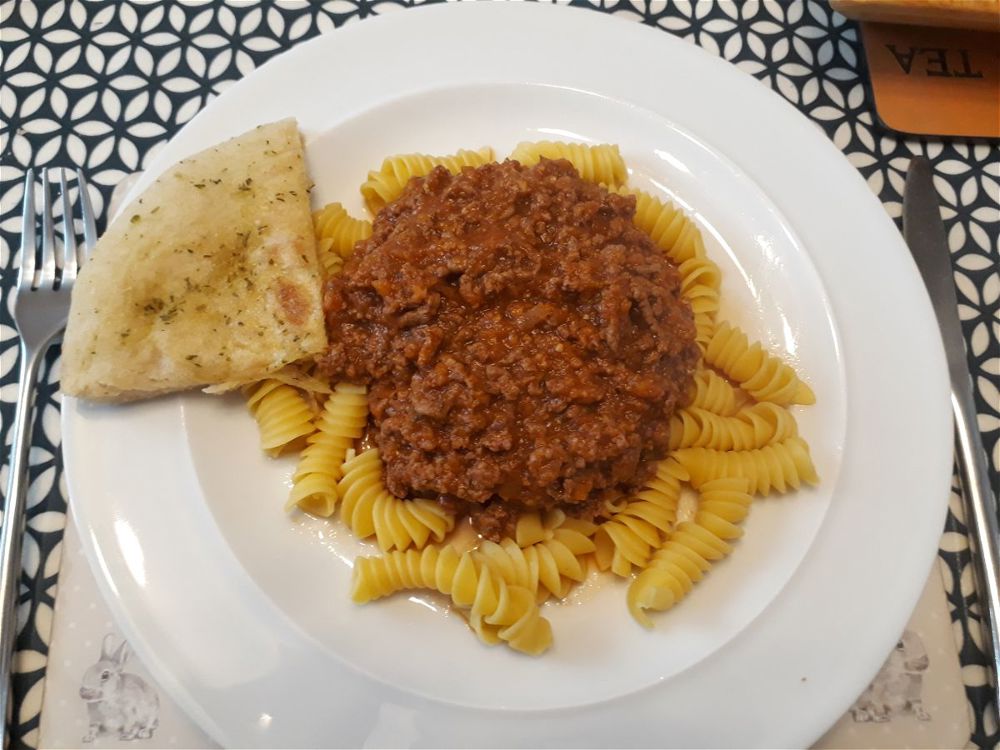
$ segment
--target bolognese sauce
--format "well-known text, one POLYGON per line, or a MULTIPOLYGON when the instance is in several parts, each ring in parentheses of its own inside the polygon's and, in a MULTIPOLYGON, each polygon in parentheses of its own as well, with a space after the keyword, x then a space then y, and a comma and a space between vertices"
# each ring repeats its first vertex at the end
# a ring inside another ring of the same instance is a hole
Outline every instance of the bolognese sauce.
POLYGON ((562 508, 572 515, 594 516, 605 504, 636 488, 668 450, 670 417, 688 392, 698 355, 691 308, 681 296, 678 270, 647 236, 633 226, 634 199, 583 181, 568 162, 543 160, 529 169, 513 161, 466 169, 454 176, 442 167, 410 182, 401 197, 378 212, 370 239, 360 242, 340 273, 325 282, 324 305, 331 346, 321 363, 328 376, 369 385, 371 414, 370 439, 381 449, 388 490, 400 497, 434 498, 469 513, 483 535, 499 538, 524 509, 562 508))

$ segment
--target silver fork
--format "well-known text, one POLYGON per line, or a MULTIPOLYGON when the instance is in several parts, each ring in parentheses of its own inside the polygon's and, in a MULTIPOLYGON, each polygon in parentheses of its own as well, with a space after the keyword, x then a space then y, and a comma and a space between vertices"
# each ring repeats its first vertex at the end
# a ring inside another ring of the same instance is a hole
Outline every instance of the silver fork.
POLYGON ((13 317, 20 336, 20 375, 13 431, 8 485, 0 538, 0 698, 0 748, 8 746, 6 723, 11 696, 11 670, 16 628, 16 606, 19 590, 21 551, 27 483, 28 454, 31 442, 33 401, 40 364, 46 351, 65 327, 70 305, 70 295, 80 266, 96 244, 96 227, 87 184, 81 171, 76 171, 84 241, 82 248, 78 247, 65 170, 59 169, 63 223, 62 251, 57 253, 54 216, 49 169, 42 172, 41 248, 40 263, 36 263, 36 219, 33 172, 29 169, 25 177, 20 265, 14 296, 13 317))

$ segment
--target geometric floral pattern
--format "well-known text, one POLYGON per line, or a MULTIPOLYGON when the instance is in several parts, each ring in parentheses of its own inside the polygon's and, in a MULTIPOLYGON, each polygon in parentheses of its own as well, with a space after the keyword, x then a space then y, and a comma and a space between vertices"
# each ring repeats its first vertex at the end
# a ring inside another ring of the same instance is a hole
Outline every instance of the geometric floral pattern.
MULTIPOLYGON (((23 170, 28 166, 59 165, 83 168, 97 192, 94 208, 102 214, 114 186, 127 174, 143 169, 159 147, 218 93, 268 59, 302 41, 348 23, 422 3, 414 0, 367 0, 212 2, 206 4, 0 0, 0 268, 4 272, 0 305, 0 421, 3 443, 0 491, 5 490, 17 371, 17 341, 10 310, 13 253, 19 244, 23 170)), ((925 155, 931 160, 953 257, 953 270, 984 442, 990 461, 992 486, 1000 485, 1000 162, 996 146, 984 142, 903 136, 884 129, 876 119, 856 27, 819 0, 572 0, 571 4, 634 20, 680 37, 730 61, 782 95, 821 128, 864 177, 891 217, 899 221, 905 172, 912 155, 925 155)), ((34 747, 66 508, 59 435, 58 351, 51 351, 43 369, 30 464, 29 510, 19 611, 15 715, 16 747, 34 747)), ((940 554, 975 725, 973 744, 992 747, 1000 738, 995 725, 983 723, 988 695, 976 597, 970 583, 969 552, 960 500, 954 495, 940 554)))

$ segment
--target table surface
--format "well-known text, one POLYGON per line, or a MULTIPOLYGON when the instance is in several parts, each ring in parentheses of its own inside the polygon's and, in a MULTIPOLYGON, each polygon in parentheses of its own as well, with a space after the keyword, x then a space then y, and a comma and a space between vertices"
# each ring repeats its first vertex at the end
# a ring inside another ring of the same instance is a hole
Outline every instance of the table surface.
MULTIPOLYGON (((223 89, 281 51, 344 24, 422 4, 419 0, 331 0, 322 4, 294 1, 180 3, 84 2, 80 0, 0 1, 0 266, 3 270, 0 312, 0 422, 5 440, 0 487, 5 488, 17 375, 17 336, 10 313, 14 256, 19 245, 21 185, 27 166, 81 166, 100 195, 94 206, 102 215, 115 185, 129 173, 143 169, 160 146, 223 89)), ((875 114, 856 26, 818 0, 676 0, 573 0, 570 4, 625 17, 679 36, 721 56, 781 94, 824 131, 864 177, 893 220, 899 221, 905 172, 912 155, 926 155, 933 163, 952 255, 955 281, 984 442, 989 457, 993 487, 1000 485, 1000 154, 996 142, 902 136, 882 128, 875 114)), ((18 648, 28 655, 14 680, 16 702, 34 702, 43 687, 67 506, 59 433, 58 349, 53 349, 42 370, 31 456, 31 479, 18 624, 18 648)), ((953 500, 940 550, 946 592, 974 726, 970 742, 992 748, 1000 739, 996 725, 984 719, 989 692, 983 667, 988 662, 973 634, 979 607, 971 583, 970 554, 959 502, 953 500)), ((22 716, 16 705, 15 747, 30 747, 38 740, 39 715, 22 716)))

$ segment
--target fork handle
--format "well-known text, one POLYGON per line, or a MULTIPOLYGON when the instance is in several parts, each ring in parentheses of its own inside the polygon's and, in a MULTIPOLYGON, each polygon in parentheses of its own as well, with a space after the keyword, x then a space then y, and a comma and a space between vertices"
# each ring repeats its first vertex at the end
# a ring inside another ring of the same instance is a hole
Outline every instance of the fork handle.
POLYGON ((16 606, 19 590, 22 535, 23 531, 28 480, 28 459, 31 442, 33 403, 42 350, 29 350, 22 341, 20 347, 21 362, 18 393, 13 430, 8 484, 2 524, 0 528, 0 638, 0 732, 0 748, 11 746, 13 733, 8 736, 6 722, 12 699, 12 666, 16 627, 16 606))

